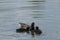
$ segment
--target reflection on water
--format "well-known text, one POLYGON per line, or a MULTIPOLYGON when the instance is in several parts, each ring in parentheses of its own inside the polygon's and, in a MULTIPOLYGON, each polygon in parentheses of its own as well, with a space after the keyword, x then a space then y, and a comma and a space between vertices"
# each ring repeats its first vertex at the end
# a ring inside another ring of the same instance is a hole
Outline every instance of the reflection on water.
POLYGON ((30 2, 45 2, 45 0, 33 0, 31 1, 27 1, 30 2))
POLYGON ((42 12, 41 14, 41 9, 43 13, 45 11, 43 11, 45 8, 45 6, 43 5, 45 1, 46 0, 41 1, 35 0, 37 1, 32 0, 34 1, 27 1, 30 2, 32 6, 31 7, 30 9, 32 10, 33 14, 29 14, 33 16, 33 18, 41 18, 42 12), (41 4, 41 2, 42 2, 42 3, 41 4))
MULTIPOLYGON (((42 16, 44 15, 42 14, 32 14, 30 15, 34 17, 32 18, 44 18, 42 16)), ((37 11, 36 13, 38 13, 37 11)))
POLYGON ((41 14, 44 15, 41 13, 44 13, 45 7, 44 3, 45 5, 45 0, 41 1, 37 0, 30 0, 32 1, 28 0, 30 1, 25 1, 29 4, 24 6, 23 6, 18 9, 23 10, 30 10, 32 13, 31 14, 27 13, 31 16, 33 17, 31 18, 41 18, 42 17, 41 14), (39 15, 38 16, 38 14, 39 14, 39 15))
POLYGON ((27 1, 30 2, 46 2, 44 1, 39 1, 35 0, 37 1, 27 1))

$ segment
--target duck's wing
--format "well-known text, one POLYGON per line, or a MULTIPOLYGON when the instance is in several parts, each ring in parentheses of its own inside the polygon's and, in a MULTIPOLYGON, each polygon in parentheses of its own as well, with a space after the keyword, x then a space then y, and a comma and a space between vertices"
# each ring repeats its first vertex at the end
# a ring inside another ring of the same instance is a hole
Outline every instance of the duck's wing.
POLYGON ((22 28, 30 27, 30 25, 23 23, 19 23, 19 24, 21 27, 22 28))

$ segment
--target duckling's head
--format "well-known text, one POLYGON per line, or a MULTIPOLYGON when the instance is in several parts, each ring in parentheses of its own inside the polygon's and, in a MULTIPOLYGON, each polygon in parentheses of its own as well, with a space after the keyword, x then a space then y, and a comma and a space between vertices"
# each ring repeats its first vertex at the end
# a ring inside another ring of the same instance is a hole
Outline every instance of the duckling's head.
POLYGON ((36 26, 36 30, 40 29, 38 28, 40 27, 36 26))

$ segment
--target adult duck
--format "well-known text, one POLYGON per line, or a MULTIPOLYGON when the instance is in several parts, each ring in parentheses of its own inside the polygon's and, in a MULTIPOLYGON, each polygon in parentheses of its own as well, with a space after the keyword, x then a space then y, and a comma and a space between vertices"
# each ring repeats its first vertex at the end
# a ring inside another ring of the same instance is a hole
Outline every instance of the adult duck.
POLYGON ((19 23, 20 27, 24 29, 27 29, 25 28, 29 27, 31 26, 25 23, 19 23))
POLYGON ((29 25, 24 23, 20 23, 18 24, 22 26, 20 27, 24 29, 28 29, 28 28, 32 30, 34 29, 35 23, 33 22, 32 21, 31 25, 29 25))

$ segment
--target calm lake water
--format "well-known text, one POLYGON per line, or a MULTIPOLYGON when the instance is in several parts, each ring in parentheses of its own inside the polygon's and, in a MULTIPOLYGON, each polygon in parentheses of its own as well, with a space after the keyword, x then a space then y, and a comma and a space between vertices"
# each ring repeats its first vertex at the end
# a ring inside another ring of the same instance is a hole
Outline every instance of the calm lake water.
POLYGON ((0 0, 0 40, 60 40, 60 0, 0 0), (37 26, 38 24, 39 27, 42 31, 43 32, 40 36, 36 35, 35 34, 35 38, 34 36, 33 38, 31 34, 23 33, 16 33, 16 29, 20 28, 18 24, 20 22, 26 23, 30 25, 32 23, 30 22, 35 22, 37 26))

